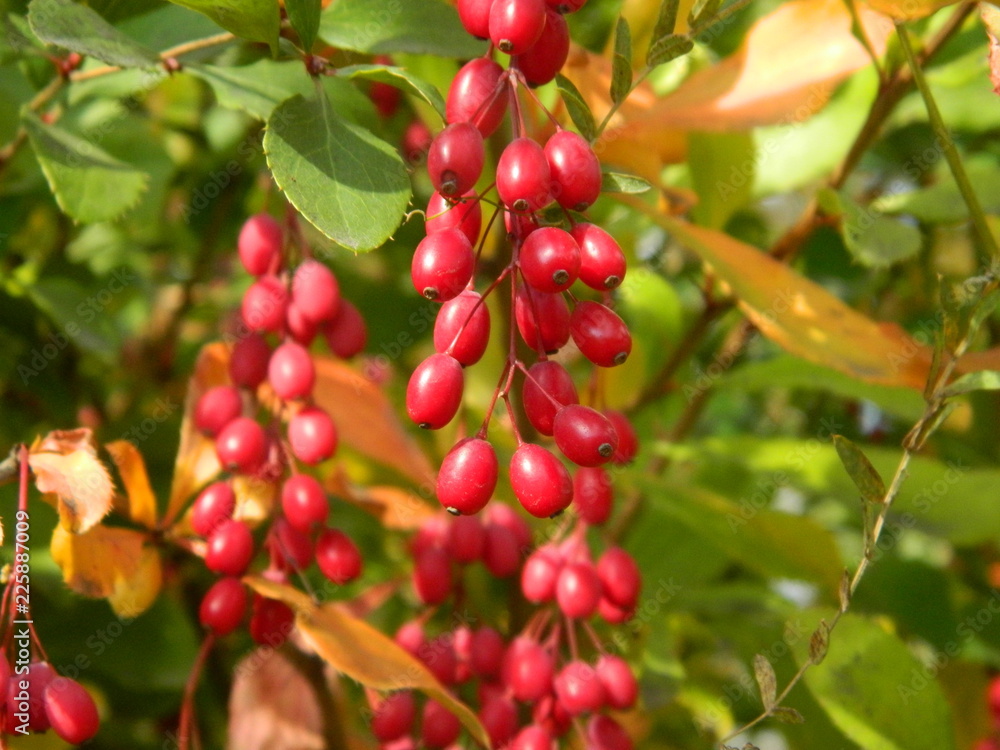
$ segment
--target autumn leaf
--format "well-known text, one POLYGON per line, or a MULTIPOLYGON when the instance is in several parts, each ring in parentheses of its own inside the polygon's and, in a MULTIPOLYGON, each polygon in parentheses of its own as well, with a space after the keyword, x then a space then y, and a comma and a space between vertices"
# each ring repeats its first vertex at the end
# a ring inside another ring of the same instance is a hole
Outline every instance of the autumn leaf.
POLYGON ((62 527, 73 532, 85 532, 99 522, 110 510, 114 496, 114 487, 107 468, 97 457, 91 429, 81 428, 69 431, 55 431, 36 441, 30 450, 29 464, 34 475, 37 490, 50 496, 46 498, 53 502, 51 495, 55 496, 54 503, 58 510, 62 527))
POLYGON ((385 528, 400 530, 414 530, 420 527, 425 520, 439 511, 440 506, 431 504, 412 492, 399 487, 382 485, 360 486, 353 484, 343 471, 334 470, 325 481, 326 489, 335 495, 355 505, 378 519, 385 528))
POLYGON ((125 488, 126 494, 121 512, 132 520, 151 529, 157 525, 157 505, 142 455, 132 442, 125 441, 115 441, 105 446, 117 468, 125 488))
POLYGON ((866 5, 875 10, 899 20, 914 20, 926 17, 943 8, 958 2, 958 0, 862 0, 866 5))
POLYGON ((134 617, 147 609, 158 595, 162 581, 162 571, 159 556, 154 548, 145 546, 147 535, 139 531, 97 525, 83 533, 75 534, 58 525, 54 531, 51 542, 51 556, 62 571, 65 583, 74 591, 82 595, 95 598, 107 598, 116 614, 123 617, 134 617))

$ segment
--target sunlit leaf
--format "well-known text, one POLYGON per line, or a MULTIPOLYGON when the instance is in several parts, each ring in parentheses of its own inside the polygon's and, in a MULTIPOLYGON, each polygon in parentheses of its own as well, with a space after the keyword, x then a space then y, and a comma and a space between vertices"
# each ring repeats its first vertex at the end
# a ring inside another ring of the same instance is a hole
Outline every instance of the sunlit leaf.
POLYGON ((313 89, 313 83, 299 61, 278 61, 263 59, 241 66, 218 66, 194 63, 185 65, 185 71, 202 79, 212 88, 220 105, 241 110, 261 120, 266 120, 281 102, 294 93, 309 94, 313 89))
POLYGON ((388 65, 366 64, 360 64, 337 69, 337 76, 350 79, 357 78, 381 82, 412 93, 430 105, 440 115, 443 122, 445 115, 445 103, 440 93, 433 85, 414 75, 404 68, 388 65))
POLYGON ((285 0, 285 7, 291 24, 299 36, 303 49, 307 52, 311 51, 318 34, 322 4, 322 0, 285 0))
POLYGON ((29 6, 28 20, 34 33, 43 41, 102 61, 109 64, 125 67, 151 67, 159 65, 161 61, 158 54, 131 39, 113 26, 88 6, 69 0, 32 0, 29 6))
POLYGON ((958 0, 861 0, 867 5, 875 10, 899 20, 913 20, 926 17, 943 8, 958 2, 958 0))
POLYGON ((765 710, 769 710, 773 708, 775 704, 777 683, 777 679, 772 665, 765 655, 761 654, 755 654, 753 662, 754 672, 755 678, 759 688, 761 700, 765 710))
POLYGON ((61 526, 66 530, 80 534, 95 526, 110 510, 114 495, 114 487, 107 469, 97 457, 90 429, 79 429, 71 431, 56 431, 39 440, 32 446, 29 461, 39 492, 55 494, 55 503, 59 513, 61 526))
POLYGON ((626 97, 632 83, 632 45, 630 28, 626 19, 619 17, 615 34, 610 95, 614 102, 619 102, 626 97))
POLYGON ((947 398, 977 391, 988 390, 992 391, 1000 390, 1000 371, 992 370, 984 370, 970 373, 959 378, 945 389, 944 394, 947 398))
POLYGON ((848 439, 840 435, 833 435, 833 442, 842 463, 865 501, 878 504, 885 501, 886 488, 881 476, 858 446, 848 439))
POLYGON ((585 139, 592 140, 596 132, 596 124, 591 110, 574 84, 567 78, 561 74, 556 75, 556 84, 572 121, 580 133, 585 139))
POLYGON ((643 178, 621 172, 605 171, 602 174, 602 183, 601 188, 602 192, 630 194, 640 194, 648 191, 653 186, 643 178))
POLYGON ((251 41, 263 42, 269 45, 273 52, 277 50, 280 21, 279 3, 275 0, 169 0, 174 3, 202 13, 224 28, 238 36, 251 41))
POLYGON ((157 505, 142 455, 132 442, 121 440, 110 443, 105 446, 116 466, 124 484, 126 493, 125 514, 134 521, 150 528, 155 527, 157 520, 157 505))

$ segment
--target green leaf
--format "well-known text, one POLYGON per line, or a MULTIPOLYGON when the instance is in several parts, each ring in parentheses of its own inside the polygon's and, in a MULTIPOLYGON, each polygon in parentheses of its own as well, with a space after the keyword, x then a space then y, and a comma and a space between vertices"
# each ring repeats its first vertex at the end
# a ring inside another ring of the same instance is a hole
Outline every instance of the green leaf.
POLYGON ((445 102, 438 90, 431 84, 400 67, 372 64, 361 64, 338 69, 337 76, 350 79, 358 78, 382 82, 403 90, 409 91, 429 104, 440 116, 443 122, 445 117, 445 102))
MULTIPOLYGON (((932 670, 927 670, 898 639, 870 620, 854 614, 846 614, 841 620, 834 634, 825 662, 807 671, 804 680, 810 691, 836 726, 857 745, 868 750, 911 750, 915 748, 934 748, 938 750, 953 750, 955 746, 948 704, 932 670)), ((804 664, 806 656, 797 655, 804 664)))
MULTIPOLYGON (((51 319, 57 330, 52 340, 60 349, 67 344, 83 351, 90 352, 109 361, 120 351, 121 339, 112 325, 113 316, 106 314, 105 308, 95 301, 94 290, 88 290, 75 280, 57 276, 44 276, 27 288, 28 295, 35 305, 51 319)), ((127 273, 120 277, 129 282, 132 276, 127 273)), ((114 288, 123 290, 128 287, 123 284, 114 288)), ((104 287, 101 292, 111 292, 110 288, 104 287)))
POLYGON ((582 137, 589 141, 593 140, 596 134, 596 124, 591 110, 574 84, 567 78, 561 74, 556 74, 556 84, 572 120, 582 137))
POLYGON ((631 32, 627 21, 624 17, 620 17, 616 27, 612 68, 612 76, 610 94, 613 101, 619 104, 628 94, 632 85, 632 68, 631 64, 632 52, 631 32))
POLYGON ((337 0, 328 6, 321 16, 319 36, 327 43, 342 49, 375 54, 408 53, 437 55, 445 57, 470 58, 481 56, 486 48, 485 43, 476 40, 465 31, 454 7, 440 0, 337 0))
POLYGON ((652 189, 652 184, 640 177, 626 173, 607 171, 602 172, 602 184, 601 188, 602 192, 628 194, 640 194, 652 189))
POLYGON ((669 34, 653 41, 648 50, 646 60, 647 66, 652 68, 675 59, 688 53, 693 49, 693 42, 687 35, 669 34))
POLYGON ((410 182, 403 163, 396 150, 367 130, 338 116, 322 93, 316 101, 297 95, 282 103, 269 117, 264 142, 267 160, 276 182, 303 216, 327 236, 350 249, 363 252, 380 246, 398 226, 410 196, 410 182))
POLYGON ((151 67, 159 65, 161 61, 158 54, 127 37, 106 21, 92 9, 71 0, 32 0, 29 6, 28 20, 34 33, 43 41, 78 53, 96 58, 106 63, 126 67, 151 67))
POLYGON ((840 203, 843 214, 841 232, 845 245, 855 259, 863 265, 874 268, 885 267, 910 258, 918 253, 922 244, 922 237, 918 228, 895 218, 883 214, 872 207, 864 208, 841 192, 840 203))
POLYGON ((321 0, 286 0, 285 5, 290 23, 299 36, 303 50, 310 52, 316 40, 319 28, 322 5, 321 0))
MULTIPOLYGON (((891 192, 877 198, 872 204, 873 210, 894 214, 907 214, 927 224, 954 223, 968 221, 968 209, 953 179, 943 178, 924 188, 907 192, 891 192)), ((993 159, 971 159, 967 166, 969 180, 975 192, 982 202, 984 211, 991 213, 1000 213, 1000 176, 993 159)), ((915 170, 919 178, 920 171, 916 164, 911 167, 908 161, 907 168, 915 170)))
POLYGON ((714 228, 723 228, 731 216, 745 205, 752 196, 757 156, 752 135, 746 132, 722 133, 701 133, 693 132, 688 135, 689 162, 694 167, 690 170, 692 184, 700 199, 692 211, 697 223, 714 228))
POLYGON ((957 379, 946 388, 943 395, 947 397, 951 397, 977 391, 987 390, 991 391, 1000 390, 1000 371, 984 370, 966 374, 957 379))
POLYGON ((251 41, 268 43, 273 53, 277 51, 280 22, 280 12, 277 0, 169 0, 176 4, 202 13, 227 30, 239 37, 251 41))
POLYGON ((67 131, 43 123, 33 114, 25 113, 23 123, 42 170, 61 209, 75 220, 88 223, 114 219, 135 204, 148 186, 148 174, 114 158, 97 146, 67 131))
POLYGON ((223 106, 244 111, 261 120, 266 120, 279 104, 293 94, 309 95, 314 89, 313 83, 300 62, 296 61, 279 62, 267 59, 262 59, 248 65, 219 67, 210 65, 194 64, 185 65, 185 71, 202 79, 211 86, 219 103, 223 106))
POLYGON ((30 52, 40 53, 41 49, 25 18, 14 14, 0 13, 0 65, 5 65, 21 57, 30 52))
POLYGON ((885 498, 886 488, 881 476, 858 446, 848 439, 840 435, 833 435, 833 443, 844 467, 857 487, 863 499, 869 502, 877 504, 884 502, 885 498))
POLYGON ((671 34, 675 31, 680 2, 680 0, 663 0, 659 12, 657 20, 652 33, 652 37, 651 47, 660 39, 671 34))
POLYGON ((692 29, 704 26, 717 14, 718 10, 722 4, 722 0, 705 0, 700 3, 696 0, 691 9, 688 19, 688 24, 692 29))

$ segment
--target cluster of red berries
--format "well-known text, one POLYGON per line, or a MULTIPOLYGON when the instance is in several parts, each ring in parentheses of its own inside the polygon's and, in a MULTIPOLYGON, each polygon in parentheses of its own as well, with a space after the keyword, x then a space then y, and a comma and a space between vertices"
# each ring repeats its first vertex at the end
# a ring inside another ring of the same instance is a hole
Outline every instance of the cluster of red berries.
MULTIPOLYGON (((449 424, 461 407, 465 368, 478 362, 487 347, 492 323, 484 300, 505 278, 511 279, 512 311, 510 353, 489 413, 479 433, 458 443, 443 461, 437 485, 438 500, 453 514, 475 514, 490 500, 498 478, 498 459, 485 434, 498 397, 511 409, 509 394, 517 371, 523 373, 522 402, 526 416, 538 434, 552 436, 563 455, 578 466, 593 469, 634 450, 634 434, 625 419, 581 404, 569 371, 550 357, 572 340, 584 357, 601 368, 623 364, 633 347, 628 327, 610 307, 610 292, 621 284, 627 269, 619 244, 603 229, 579 217, 600 195, 602 175, 599 161, 584 137, 560 128, 542 145, 525 133, 518 91, 551 80, 565 62, 569 41, 563 14, 584 4, 538 0, 462 0, 457 9, 468 32, 492 41, 490 53, 461 67, 447 97, 447 127, 432 140, 426 165, 435 190, 427 206, 426 237, 416 246, 410 273, 417 292, 441 304, 434 327, 435 353, 418 365, 408 384, 406 402, 409 415, 420 426, 434 430, 449 424), (494 182, 511 250, 509 263, 481 294, 474 281, 483 220, 483 197, 474 191, 485 164, 484 139, 498 128, 510 106, 515 137, 500 154, 494 182), (514 329, 540 359, 529 367, 515 356, 514 329), (554 202, 562 208, 563 223, 544 225, 541 211, 554 202), (600 301, 577 299, 569 289, 577 282, 602 296, 600 301), (507 70, 492 59, 493 47, 512 56, 507 70)), ((560 459, 545 446, 520 440, 508 467, 514 492, 523 507, 535 517, 551 517, 563 511, 573 499, 573 480, 560 459)))
POLYGON ((50 728, 64 741, 75 745, 88 741, 97 733, 99 726, 99 714, 93 699, 81 684, 70 678, 59 676, 47 661, 33 661, 29 663, 19 655, 17 668, 13 670, 5 652, 0 660, 0 685, 6 687, 2 695, 3 734, 14 736, 47 732, 50 728))
MULTIPOLYGON (((318 260, 305 259, 292 271, 285 271, 285 238, 282 226, 267 213, 248 218, 238 238, 238 252, 244 268, 257 278, 242 297, 241 334, 232 349, 228 370, 233 383, 205 390, 195 406, 194 423, 202 433, 213 438, 220 463, 231 477, 208 485, 195 500, 189 516, 193 530, 206 539, 205 566, 222 577, 207 591, 200 608, 200 621, 218 636, 229 634, 242 623, 249 605, 248 592, 239 580, 258 552, 249 524, 238 518, 234 476, 281 481, 280 510, 269 524, 263 546, 270 560, 264 575, 283 582, 290 572, 307 570, 314 559, 325 577, 339 585, 352 581, 362 573, 362 556, 352 540, 341 530, 325 526, 331 508, 321 483, 311 475, 297 472, 296 462, 315 466, 334 455, 337 445, 337 430, 329 414, 311 402, 316 375, 309 347, 320 332, 336 355, 349 358, 362 350, 368 334, 359 311, 341 295, 335 275, 318 260), (264 411, 257 392, 266 383, 276 398, 276 405, 264 411), (266 429, 253 415, 262 410, 267 413, 269 424, 266 429), (273 350, 268 336, 278 341, 273 350)), ((255 594, 250 621, 250 634, 259 642, 277 646, 290 631, 294 613, 284 604, 255 594)))
POLYGON ((993 723, 996 730, 993 735, 983 738, 976 743, 974 750, 1000 750, 1000 676, 993 678, 988 685, 986 693, 986 701, 989 712, 993 719, 993 723))

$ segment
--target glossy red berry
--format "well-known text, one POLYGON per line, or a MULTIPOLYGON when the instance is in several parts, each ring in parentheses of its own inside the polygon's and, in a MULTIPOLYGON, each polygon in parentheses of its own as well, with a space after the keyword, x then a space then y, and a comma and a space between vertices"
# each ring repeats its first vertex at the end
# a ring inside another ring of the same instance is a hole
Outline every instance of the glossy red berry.
POLYGON ((555 598, 556 583, 563 564, 563 560, 557 549, 551 545, 545 545, 537 549, 528 557, 522 570, 521 579, 522 592, 527 600, 534 603, 542 603, 551 601, 555 598))
POLYGON ((324 336, 330 349, 335 355, 344 359, 348 359, 355 356, 363 351, 367 342, 367 327, 361 314, 353 304, 342 298, 336 317, 323 325, 322 330, 324 336))
POLYGON ((484 138, 493 133, 501 123, 507 108, 508 94, 503 68, 491 59, 482 57, 472 60, 464 65, 457 73, 450 86, 446 104, 446 119, 447 123, 470 122, 476 126, 484 138))
POLYGON ((277 333, 283 330, 289 298, 286 286, 275 276, 263 276, 252 284, 245 293, 241 305, 241 311, 244 322, 251 330, 277 333))
POLYGON ((639 443, 637 434, 629 419, 622 412, 614 410, 605 410, 605 415, 614 427, 618 437, 618 446, 612 457, 612 462, 619 465, 624 465, 630 463, 638 453, 639 443))
POLYGON ((229 364, 229 374, 235 385, 254 390, 266 379, 269 359, 271 355, 271 348, 263 337, 256 333, 251 333, 236 342, 231 352, 229 364))
POLYGON ((517 55, 526 51, 537 41, 543 30, 545 22, 545 0, 494 0, 490 9, 489 24, 490 39, 497 48, 510 55, 517 55))
POLYGON ((441 306, 436 317, 433 336, 435 349, 439 352, 449 354, 465 366, 473 365, 480 360, 488 346, 491 326, 489 311, 480 294, 472 290, 466 290, 441 306))
POLYGON ((276 272, 280 266, 280 260, 283 242, 282 226, 269 214, 260 213, 252 216, 245 222, 240 232, 237 244, 239 257, 246 270, 254 276, 261 276, 269 272, 276 272))
POLYGON ((240 576, 245 573, 253 557, 254 549, 253 539, 249 527, 241 521, 229 519, 218 524, 208 537, 204 564, 213 572, 229 576, 240 576))
POLYGON ((206 537, 222 522, 231 518, 235 507, 235 495, 231 486, 228 482, 219 481, 208 485, 198 496, 192 506, 191 523, 195 532, 201 536, 206 537))
POLYGON ((285 401, 306 398, 311 394, 315 381, 315 368, 309 350, 294 341, 286 341, 273 352, 268 365, 268 379, 277 396, 285 401))
POLYGON ((212 631, 216 636, 221 637, 233 632, 241 623, 246 613, 248 596, 246 589, 237 577, 223 577, 216 581, 205 594, 199 607, 199 619, 202 625, 212 631))
POLYGON ((496 577, 501 578, 512 576, 518 571, 521 561, 520 547, 517 537, 509 528, 493 523, 488 523, 485 527, 485 540, 483 552, 483 562, 488 571, 496 577))
POLYGON ((624 609, 631 609, 635 607, 641 588, 641 573, 634 559, 624 550, 618 547, 610 547, 602 554, 597 564, 597 571, 604 597, 614 604, 624 609))
POLYGON ((525 442, 515 452, 510 463, 510 480, 515 495, 523 507, 532 515, 539 518, 547 518, 558 514, 568 506, 572 499, 572 480, 567 470, 554 454, 541 446, 525 442))
POLYGON ((414 587, 419 598, 425 605, 437 605, 445 601, 451 593, 453 583, 450 557, 443 549, 436 547, 425 548, 416 558, 413 574, 414 587))
POLYGON ((316 323, 320 323, 333 319, 339 309, 340 299, 339 285, 332 271, 320 262, 310 259, 302 262, 294 273, 292 284, 292 301, 304 317, 316 323))
POLYGON ((456 741, 461 731, 461 725, 459 719, 441 704, 431 698, 424 706, 421 728, 423 744, 428 748, 435 749, 444 749, 456 741))
POLYGON ((371 725, 373 734, 379 742, 386 743, 397 740, 411 732, 416 714, 416 704, 413 693, 407 689, 387 696, 376 709, 372 718, 371 725))
POLYGON ((64 741, 74 745, 82 744, 95 736, 99 728, 99 717, 96 705, 90 695, 82 685, 74 680, 64 677, 55 677, 45 686, 43 700, 46 719, 52 730, 64 741))
POLYGON ((470 122, 457 122, 449 125, 435 137, 430 146, 427 164, 429 176, 436 190, 446 197, 459 196, 473 188, 482 171, 485 157, 483 137, 478 128, 470 122))
POLYGON ((318 480, 307 474, 297 474, 285 480, 281 490, 281 504, 284 515, 293 526, 301 531, 306 532, 310 531, 314 524, 324 524, 329 514, 329 505, 326 494, 318 480))
POLYGON ((553 424, 556 413, 561 407, 579 403, 579 398, 575 385, 568 371, 560 364, 551 360, 542 360, 534 364, 528 369, 522 389, 522 400, 526 416, 534 428, 541 434, 551 436, 553 432, 553 424))
POLYGON ((470 244, 474 246, 478 241, 482 223, 482 212, 481 203, 477 194, 474 190, 470 190, 454 201, 443 196, 435 191, 429 200, 426 211, 425 233, 429 235, 448 229, 460 229, 469 240, 470 244))
POLYGON ((457 7, 461 22, 468 33, 480 39, 487 39, 489 35, 489 17, 490 9, 493 0, 458 0, 457 7))
POLYGON ((598 467, 584 467, 577 470, 573 480, 574 488, 573 504, 582 520, 591 525, 600 525, 605 523, 610 516, 613 504, 614 494, 611 478, 609 474, 605 469, 598 467))
POLYGON ((299 307, 292 301, 288 306, 286 311, 285 330, 289 336, 298 343, 307 347, 312 343, 320 328, 320 324, 305 317, 299 307))
POLYGON ((582 301, 577 303, 570 318, 570 333, 577 346, 587 359, 599 366, 611 367, 623 364, 631 352, 632 338, 624 321, 608 307, 592 301, 582 301))
POLYGON ((317 464, 333 456, 338 444, 338 437, 336 428, 328 413, 319 407, 312 406, 301 409, 288 423, 288 438, 292 452, 299 460, 311 465, 317 464))
POLYGON ((509 208, 518 212, 536 211, 548 204, 551 200, 551 172, 542 147, 531 138, 523 137, 514 140, 505 147, 498 162, 496 173, 496 186, 501 201, 509 208))
POLYGON ((249 631, 252 638, 256 643, 276 648, 286 641, 294 626, 294 613, 288 605, 283 602, 266 598, 256 593, 253 602, 253 608, 249 625, 249 631))
POLYGON ((480 559, 483 553, 486 538, 485 529, 477 516, 465 515, 455 518, 450 524, 447 542, 447 548, 453 559, 460 564, 468 564, 480 559))
POLYGON ((578 223, 572 228, 571 233, 578 243, 581 254, 580 280, 588 286, 599 291, 607 291, 618 287, 623 281, 626 271, 626 260, 620 246, 608 232, 594 224, 578 223))
POLYGON ((556 600, 561 610, 567 617, 580 619, 590 617, 597 609, 601 596, 601 581, 593 564, 586 562, 573 562, 565 565, 560 572, 556 585, 556 600))
POLYGON ((269 542, 273 554, 285 569, 304 570, 310 567, 314 557, 314 547, 310 538, 307 534, 290 523, 287 518, 279 517, 272 523, 269 542))
POLYGON ((484 508, 491 498, 496 486, 498 475, 498 462, 494 448, 488 441, 480 438, 466 438, 456 444, 443 460, 436 484, 437 497, 443 506, 453 513, 462 514, 473 514, 484 508))
POLYGON ((519 285, 515 297, 515 319, 520 335, 527 345, 536 351, 548 354, 554 353, 568 342, 570 335, 570 311, 562 294, 549 294, 535 291, 526 285, 519 285))
POLYGON ((502 678, 505 685, 509 688, 516 699, 525 702, 537 701, 551 690, 554 673, 554 665, 552 657, 541 645, 529 638, 522 636, 513 641, 505 654, 502 669, 502 678))
POLYGON ((598 678, 595 670, 592 666, 581 660, 572 660, 565 665, 554 679, 554 686, 556 694, 563 708, 572 716, 577 716, 584 713, 598 711, 603 707, 606 697, 603 685, 598 678))
POLYGON ((262 465, 267 455, 268 446, 267 439, 262 427, 255 421, 247 417, 238 417, 227 424, 216 438, 215 447, 220 462, 226 470, 247 474, 252 473, 262 465))
POLYGON ((478 716, 490 739, 491 747, 506 748, 517 731, 518 725, 518 714, 517 707, 511 699, 502 694, 493 694, 484 698, 478 716))
POLYGON ((552 750, 554 742, 552 735, 545 729, 541 726, 537 724, 532 724, 522 729, 515 737, 510 746, 509 750, 552 750))
POLYGON ((28 728, 33 732, 46 732, 51 726, 46 710, 44 696, 47 688, 57 676, 55 672, 47 662, 35 661, 27 665, 27 674, 10 674, 6 684, 6 708, 4 720, 4 727, 7 734, 13 734, 18 732, 17 726, 23 726, 25 713, 27 716, 28 728), (26 688, 21 685, 25 680, 28 684, 26 688))
POLYGON ((342 585, 349 583, 357 578, 361 574, 363 567, 363 560, 358 549, 352 540, 348 536, 338 529, 326 529, 319 536, 316 543, 316 562, 322 573, 330 580, 337 584, 342 585))
POLYGON ((566 62, 570 48, 570 34, 565 18, 559 13, 551 9, 546 9, 546 19, 544 28, 537 41, 528 49, 517 57, 517 66, 529 84, 533 86, 543 85, 554 79, 566 62))
POLYGON ((210 436, 214 436, 231 421, 242 414, 242 400, 238 389, 232 386, 216 386, 205 391, 198 400, 195 407, 194 418, 196 428, 204 434, 210 436))
POLYGON ((564 455, 579 466, 590 467, 601 465, 610 461, 618 443, 618 435, 610 421, 600 412, 590 407, 575 404, 564 407, 557 412, 553 422, 553 434, 557 445, 564 455))
POLYGON ((498 676, 502 667, 505 645, 502 636, 495 630, 487 625, 478 629, 473 633, 470 651, 470 666, 473 673, 478 676, 485 679, 492 679, 498 676))
POLYGON ((410 164, 422 164, 425 160, 433 139, 433 135, 426 123, 419 118, 411 121, 407 126, 404 131, 401 143, 401 150, 403 155, 410 164))
POLYGON ((600 163, 587 141, 581 136, 571 131, 560 130, 548 139, 544 151, 549 164, 554 185, 553 194, 558 203, 565 208, 579 211, 583 211, 595 202, 600 194, 602 178, 600 163))
POLYGON ((634 608, 623 608, 613 603, 605 597, 602 597, 598 606, 598 613, 608 623, 614 625, 621 624, 628 621, 634 615, 634 608))
POLYGON ((611 655, 602 655, 598 660, 595 668, 597 677, 604 688, 606 703, 609 707, 618 710, 627 710, 635 705, 638 695, 638 684, 627 662, 619 657, 611 655))
POLYGON ((521 272, 526 282, 537 291, 548 293, 556 293, 568 289, 578 278, 580 266, 580 253, 577 243, 569 233, 557 227, 542 227, 528 235, 519 250, 519 263, 521 272))
POLYGON ((426 298, 434 301, 443 302, 454 298, 464 290, 472 278, 475 268, 475 255, 467 236, 459 229, 451 228, 425 236, 417 246, 412 259, 411 268, 411 277, 415 289, 426 298))
POLYGON ((447 424, 453 419, 461 404, 464 382, 464 377, 461 365, 455 358, 445 354, 434 354, 427 358, 414 370, 407 387, 406 398, 407 412, 413 422, 426 429, 439 429, 447 424))
POLYGON ((588 745, 588 750, 633 750, 633 744, 631 739, 622 727, 614 719, 602 714, 595 714, 588 722, 586 733, 588 745))

